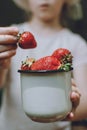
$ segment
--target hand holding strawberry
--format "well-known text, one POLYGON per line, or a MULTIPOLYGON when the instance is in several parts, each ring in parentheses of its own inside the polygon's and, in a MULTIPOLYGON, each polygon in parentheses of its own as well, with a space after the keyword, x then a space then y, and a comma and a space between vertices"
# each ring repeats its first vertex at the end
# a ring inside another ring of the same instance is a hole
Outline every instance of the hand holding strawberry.
POLYGON ((18 39, 19 46, 23 49, 28 49, 35 48, 37 45, 37 43, 32 33, 28 32, 24 32, 21 34, 19 34, 18 39))

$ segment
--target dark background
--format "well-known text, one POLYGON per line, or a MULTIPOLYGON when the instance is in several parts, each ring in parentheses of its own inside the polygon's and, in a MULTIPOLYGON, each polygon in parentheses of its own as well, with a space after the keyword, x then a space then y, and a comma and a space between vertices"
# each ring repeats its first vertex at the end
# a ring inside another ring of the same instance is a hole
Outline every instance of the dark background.
MULTIPOLYGON (((23 10, 19 9, 12 1, 13 0, 0 0, 0 26, 9 26, 11 24, 15 23, 19 23, 25 21, 25 16, 23 10)), ((83 19, 75 22, 74 21, 70 21, 70 26, 73 32, 79 33, 81 36, 87 40, 87 0, 82 0, 81 4, 82 2, 83 14, 83 19)))

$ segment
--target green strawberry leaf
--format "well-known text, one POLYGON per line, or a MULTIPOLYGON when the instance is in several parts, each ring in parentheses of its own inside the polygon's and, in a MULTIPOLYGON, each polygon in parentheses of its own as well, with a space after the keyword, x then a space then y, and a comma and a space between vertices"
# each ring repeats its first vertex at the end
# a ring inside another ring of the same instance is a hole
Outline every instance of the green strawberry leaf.
POLYGON ((67 71, 71 70, 72 66, 71 68, 72 64, 70 63, 65 63, 67 64, 63 64, 59 69, 60 70, 67 71))

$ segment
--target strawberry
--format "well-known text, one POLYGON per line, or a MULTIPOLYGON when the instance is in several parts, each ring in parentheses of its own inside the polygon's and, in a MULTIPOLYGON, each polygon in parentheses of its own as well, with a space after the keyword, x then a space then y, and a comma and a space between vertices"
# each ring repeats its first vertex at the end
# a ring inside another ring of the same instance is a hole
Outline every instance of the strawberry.
POLYGON ((19 46, 23 49, 26 49, 35 48, 37 45, 36 41, 32 33, 28 32, 24 32, 21 34, 19 34, 18 39, 19 46))
POLYGON ((35 59, 34 58, 30 58, 26 57, 28 58, 24 61, 22 61, 21 70, 30 70, 31 69, 31 65, 35 62, 35 59))
POLYGON ((51 56, 48 56, 41 58, 33 63, 31 66, 31 70, 58 70, 61 66, 61 64, 59 60, 56 59, 58 58, 51 56))
POLYGON ((71 52, 67 49, 63 48, 59 48, 57 49, 53 52, 52 56, 56 57, 59 61, 60 60, 61 63, 64 64, 68 63, 72 64, 72 57, 71 52))

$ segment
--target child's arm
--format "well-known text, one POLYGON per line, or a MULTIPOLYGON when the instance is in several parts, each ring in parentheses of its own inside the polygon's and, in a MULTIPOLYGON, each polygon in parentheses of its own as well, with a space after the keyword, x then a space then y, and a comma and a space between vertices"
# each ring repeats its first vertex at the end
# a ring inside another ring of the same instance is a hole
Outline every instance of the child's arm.
POLYGON ((5 82, 6 78, 6 77, 8 70, 7 69, 5 70, 0 70, 0 88, 2 88, 5 82))
POLYGON ((81 94, 80 102, 75 112, 75 116, 74 116, 73 120, 81 120, 87 118, 87 64, 83 65, 79 65, 75 71, 74 69, 74 76, 75 82, 81 94))
POLYGON ((15 37, 18 33, 18 32, 17 28, 11 27, 1 27, 0 30, 0 89, 2 87, 5 82, 6 77, 8 72, 8 70, 10 66, 11 57, 15 55, 16 53, 17 44, 16 46, 17 38, 15 37))

